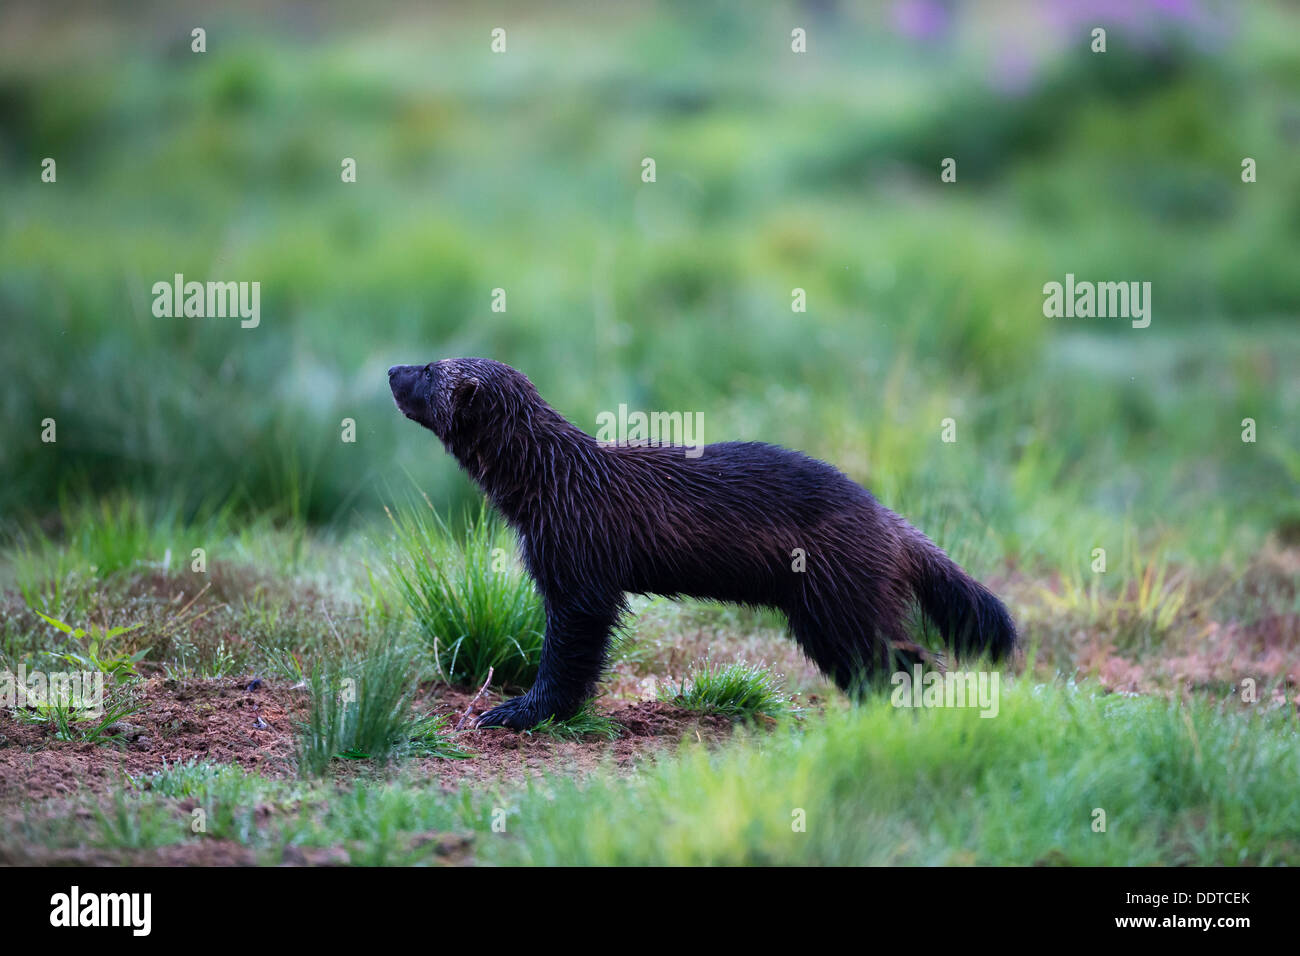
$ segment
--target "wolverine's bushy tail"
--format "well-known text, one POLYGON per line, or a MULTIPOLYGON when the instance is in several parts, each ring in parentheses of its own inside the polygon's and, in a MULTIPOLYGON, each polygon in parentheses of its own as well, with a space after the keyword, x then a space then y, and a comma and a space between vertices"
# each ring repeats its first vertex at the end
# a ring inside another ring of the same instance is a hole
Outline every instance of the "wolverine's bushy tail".
POLYGON ((986 653, 995 661, 1009 657, 1015 648, 1017 636, 1014 622, 1004 604, 984 586, 969 576, 936 545, 918 531, 909 537, 909 549, 913 565, 911 583, 924 614, 939 631, 948 647, 958 655, 975 655, 986 653))

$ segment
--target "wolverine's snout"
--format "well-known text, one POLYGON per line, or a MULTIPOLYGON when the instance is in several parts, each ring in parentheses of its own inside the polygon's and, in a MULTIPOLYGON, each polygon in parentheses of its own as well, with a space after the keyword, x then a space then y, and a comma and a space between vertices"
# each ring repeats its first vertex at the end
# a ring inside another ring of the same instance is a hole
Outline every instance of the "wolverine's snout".
POLYGON ((407 417, 420 421, 422 412, 426 405, 425 397, 422 393, 420 386, 426 366, 397 365, 389 368, 388 373, 389 383, 396 405, 407 417))

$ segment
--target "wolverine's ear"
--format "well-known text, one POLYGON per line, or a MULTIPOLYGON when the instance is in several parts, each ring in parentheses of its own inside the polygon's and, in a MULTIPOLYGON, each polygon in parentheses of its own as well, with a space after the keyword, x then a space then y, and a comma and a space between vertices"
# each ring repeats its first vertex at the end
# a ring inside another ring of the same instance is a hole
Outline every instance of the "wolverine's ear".
POLYGON ((457 409, 465 407, 476 394, 480 384, 477 378, 471 376, 459 380, 453 389, 453 404, 457 409))

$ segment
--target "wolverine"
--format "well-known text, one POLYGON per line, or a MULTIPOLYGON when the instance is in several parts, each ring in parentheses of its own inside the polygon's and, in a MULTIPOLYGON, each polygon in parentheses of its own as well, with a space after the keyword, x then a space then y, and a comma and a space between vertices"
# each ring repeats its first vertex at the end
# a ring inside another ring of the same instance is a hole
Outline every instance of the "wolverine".
POLYGON ((576 427, 544 401, 528 377, 503 363, 483 358, 458 358, 389 368, 389 386, 401 413, 433 432, 518 534, 522 558, 545 604, 546 628, 536 681, 527 692, 480 715, 477 726, 527 729, 550 717, 568 719, 596 692, 613 631, 626 611, 629 593, 699 598, 780 609, 803 652, 845 691, 858 692, 903 655, 917 654, 906 625, 915 606, 941 636, 945 649, 956 654, 985 654, 995 662, 1013 653, 1017 638, 1013 620, 1000 600, 967 574, 927 537, 835 467, 797 452, 758 442, 705 444, 702 455, 687 457, 682 446, 605 444, 576 427))

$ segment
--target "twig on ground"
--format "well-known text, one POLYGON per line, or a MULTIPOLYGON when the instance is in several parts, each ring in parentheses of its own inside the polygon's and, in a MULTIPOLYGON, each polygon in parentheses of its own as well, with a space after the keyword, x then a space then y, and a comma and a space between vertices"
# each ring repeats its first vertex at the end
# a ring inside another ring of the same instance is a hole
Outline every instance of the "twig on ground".
POLYGON ((475 695, 468 704, 465 712, 462 716, 455 729, 459 732, 473 711, 474 706, 487 689, 491 681, 493 674, 493 667, 489 666, 487 677, 483 684, 475 695))

